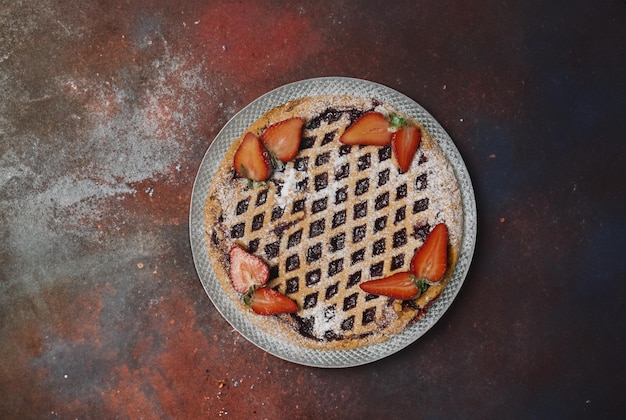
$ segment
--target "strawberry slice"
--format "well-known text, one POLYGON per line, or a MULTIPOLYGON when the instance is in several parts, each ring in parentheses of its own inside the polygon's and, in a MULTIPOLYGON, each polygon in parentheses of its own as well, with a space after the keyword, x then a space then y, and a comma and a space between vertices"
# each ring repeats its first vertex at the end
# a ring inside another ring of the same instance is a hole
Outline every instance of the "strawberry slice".
POLYGON ((294 117, 273 124, 267 127, 261 135, 261 140, 266 148, 275 158, 284 163, 293 159, 298 152, 301 140, 302 128, 304 124, 304 120, 298 117, 294 117))
POLYGON ((448 227, 445 224, 441 223, 436 225, 429 234, 421 248, 416 251, 411 261, 410 267, 415 277, 419 280, 425 280, 429 282, 438 282, 443 276, 447 268, 448 227))
POLYGON ((261 315, 272 315, 282 313, 292 313, 297 312, 298 308, 295 301, 275 290, 266 287, 262 287, 253 291, 244 297, 244 301, 252 310, 254 312, 261 315))
POLYGON ((252 133, 248 131, 234 156, 234 167, 237 174, 244 178, 257 182, 265 181, 270 176, 272 169, 269 153, 264 147, 260 139, 252 133))
POLYGON ((340 138, 340 142, 349 145, 368 145, 383 146, 390 143, 392 134, 389 130, 390 126, 389 122, 385 116, 378 112, 372 111, 365 114, 358 119, 344 132, 340 138))
POLYGON ((401 300, 407 300, 412 299, 420 295, 421 291, 416 284, 415 278, 411 272, 398 272, 382 279, 370 280, 359 285, 361 289, 370 294, 381 295, 401 300))
POLYGON ((409 125, 404 125, 392 134, 391 145, 392 143, 392 149, 399 167, 404 172, 408 172, 421 140, 421 132, 417 127, 409 125))
POLYGON ((260 258, 249 253, 237 245, 233 245, 229 251, 230 261, 230 266, 229 275, 233 288, 240 293, 246 293, 251 289, 264 285, 269 280, 269 269, 266 263, 260 258))

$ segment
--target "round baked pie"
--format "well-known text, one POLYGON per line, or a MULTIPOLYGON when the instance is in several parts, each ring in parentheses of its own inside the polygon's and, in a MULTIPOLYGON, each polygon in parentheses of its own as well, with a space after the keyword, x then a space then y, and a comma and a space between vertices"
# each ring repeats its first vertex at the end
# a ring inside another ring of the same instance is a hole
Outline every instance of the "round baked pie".
POLYGON ((210 183, 204 208, 204 233, 207 252, 216 278, 225 294, 253 325, 270 335, 298 347, 325 350, 353 349, 382 342, 402 332, 421 318, 445 289, 453 274, 464 236, 464 217, 461 191, 454 169, 425 125, 376 98, 333 94, 326 94, 295 99, 271 109, 251 124, 227 149, 210 183), (408 270, 413 255, 423 244, 433 227, 441 222, 448 227, 447 269, 441 281, 431 285, 416 299, 400 300, 364 292, 358 285, 372 279, 378 279, 408 270), (259 137, 268 126, 294 117, 303 119, 301 143, 295 157, 276 170, 262 183, 250 182, 236 173, 233 163, 234 156, 245 135, 250 132, 259 137), (266 262, 270 273, 267 285, 297 302, 298 312, 266 316, 255 314, 242 301, 241 294, 234 290, 229 279, 229 251, 235 244, 266 262), (368 112, 376 112, 389 117, 400 116, 419 129, 421 134, 420 145, 407 171, 399 170, 391 145, 373 146, 346 145, 338 140, 355 121, 368 112))

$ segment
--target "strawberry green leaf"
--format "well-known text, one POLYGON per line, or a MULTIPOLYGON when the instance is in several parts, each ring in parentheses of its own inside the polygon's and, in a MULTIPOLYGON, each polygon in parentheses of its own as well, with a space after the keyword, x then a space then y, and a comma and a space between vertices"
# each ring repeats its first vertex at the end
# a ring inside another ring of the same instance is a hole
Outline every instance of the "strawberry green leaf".
POLYGON ((281 160, 277 158, 276 154, 270 152, 270 156, 272 165, 275 170, 279 172, 280 172, 284 171, 285 167, 285 165, 281 160))
POLYGON ((397 115, 398 114, 391 114, 390 117, 390 124, 392 129, 398 129, 402 127, 406 123, 406 119, 397 115))
POLYGON ((250 179, 248 179, 248 189, 254 189, 265 185, 266 183, 262 181, 254 181, 250 179))

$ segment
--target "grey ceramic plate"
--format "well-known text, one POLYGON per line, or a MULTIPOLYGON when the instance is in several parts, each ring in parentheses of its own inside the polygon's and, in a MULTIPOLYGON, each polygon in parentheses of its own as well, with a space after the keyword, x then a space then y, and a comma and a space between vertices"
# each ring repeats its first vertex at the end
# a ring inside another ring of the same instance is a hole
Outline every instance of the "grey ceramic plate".
POLYGON ((219 312, 244 337, 262 349, 280 358, 299 364, 320 367, 336 368, 356 366, 372 362, 388 356, 413 343, 435 324, 450 306, 461 288, 469 269, 474 250, 477 226, 475 199, 472 184, 464 162, 451 138, 434 118, 416 102, 401 93, 382 85, 358 79, 338 77, 329 77, 305 80, 285 85, 258 98, 239 112, 223 127, 206 152, 198 172, 193 189, 190 213, 190 239, 195 265, 204 289, 219 312), (268 334, 251 324, 223 291, 211 267, 204 236, 203 217, 205 203, 212 178, 230 145, 256 120, 268 110, 291 100, 321 94, 346 94, 356 96, 373 97, 389 104, 399 111, 419 120, 437 141, 453 167, 461 189, 464 214, 464 229, 459 258, 450 282, 422 319, 401 333, 384 342, 351 350, 318 350, 299 347, 281 340, 268 334))

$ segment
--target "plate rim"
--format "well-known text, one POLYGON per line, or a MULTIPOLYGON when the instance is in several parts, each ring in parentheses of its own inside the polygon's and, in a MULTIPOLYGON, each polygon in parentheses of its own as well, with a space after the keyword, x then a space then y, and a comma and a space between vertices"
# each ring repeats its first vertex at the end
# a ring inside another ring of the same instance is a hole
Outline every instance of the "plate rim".
POLYGON ((287 361, 306 366, 326 368, 347 368, 374 362, 392 355, 414 343, 436 324, 452 305, 466 278, 474 255, 477 231, 477 219, 475 193, 467 167, 451 137, 431 114, 413 99, 394 89, 380 83, 358 78, 335 76, 328 76, 301 80, 285 84, 269 91, 253 100, 232 116, 223 126, 209 145, 198 168, 192 189, 189 216, 189 233, 194 266, 205 292, 222 317, 243 337, 266 352, 287 361), (442 299, 437 299, 421 319, 398 334, 383 342, 348 350, 324 350, 301 347, 272 336, 249 322, 244 316, 238 316, 233 304, 222 290, 225 303, 212 293, 221 289, 208 257, 204 232, 204 209, 209 188, 201 188, 201 184, 211 180, 225 153, 214 159, 218 162, 212 166, 208 163, 212 153, 223 143, 229 145, 242 134, 225 138, 231 126, 237 124, 250 125, 269 109, 292 100, 308 96, 326 94, 343 94, 359 96, 348 89, 356 87, 368 93, 368 97, 390 96, 406 106, 398 106, 392 101, 382 99, 396 109, 420 120, 423 124, 428 123, 428 129, 450 163, 460 188, 463 211, 463 233, 458 260, 450 282, 444 290, 448 297, 445 306, 434 312, 433 307, 441 306, 442 299))

